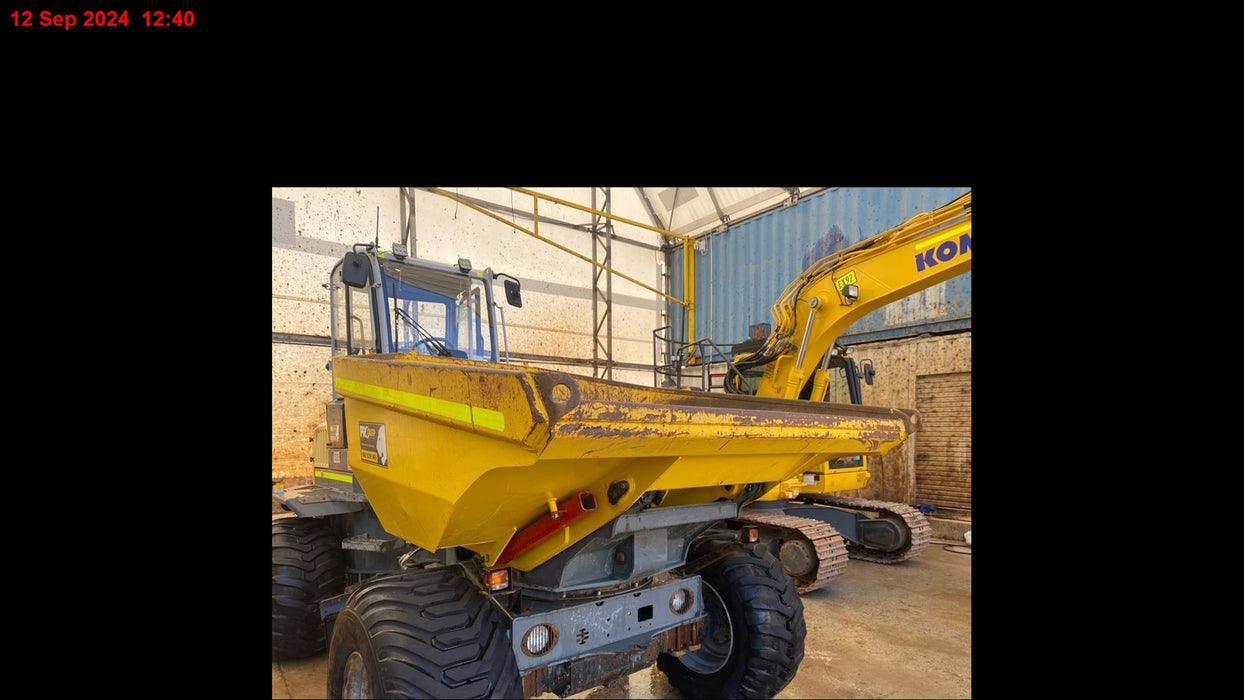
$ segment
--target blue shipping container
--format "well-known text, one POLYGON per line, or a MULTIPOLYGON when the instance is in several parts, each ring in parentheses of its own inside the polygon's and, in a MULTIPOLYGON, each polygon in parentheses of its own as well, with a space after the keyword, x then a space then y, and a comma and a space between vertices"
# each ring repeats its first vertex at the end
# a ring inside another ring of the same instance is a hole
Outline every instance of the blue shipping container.
MULTIPOLYGON (((835 188, 804 197, 794 206, 776 209, 731 225, 727 231, 705 237, 695 253, 695 283, 696 317, 694 338, 709 337, 723 345, 746 340, 749 324, 772 323, 770 308, 786 286, 816 260, 907 221, 914 215, 936 209, 971 191, 969 187, 951 188, 835 188)), ((921 333, 971 329, 971 276, 969 272, 873 311, 851 326, 839 341, 848 344, 917 335, 921 333)), ((671 295, 682 297, 682 249, 672 251, 671 295)), ((686 313, 684 307, 672 303, 673 337, 685 338, 686 313)))

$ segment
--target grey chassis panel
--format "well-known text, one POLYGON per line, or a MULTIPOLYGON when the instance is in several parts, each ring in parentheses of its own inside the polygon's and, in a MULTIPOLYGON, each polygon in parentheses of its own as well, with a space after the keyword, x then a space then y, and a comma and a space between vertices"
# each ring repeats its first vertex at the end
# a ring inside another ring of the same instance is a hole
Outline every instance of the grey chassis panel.
POLYGON ((514 619, 511 643, 520 671, 556 663, 586 654, 624 652, 633 645, 645 646, 653 635, 681 623, 696 619, 703 613, 700 576, 694 575, 636 593, 629 591, 561 609, 520 616, 514 619), (539 623, 553 624, 558 630, 557 641, 550 651, 539 657, 528 656, 521 646, 526 632, 539 623), (680 615, 670 609, 670 596, 681 587, 691 593, 691 605, 680 615))
POLYGON ((667 528, 678 525, 723 520, 738 517, 739 506, 732 502, 715 502, 710 503, 673 507, 648 509, 636 513, 624 514, 615 520, 612 532, 614 536, 629 532, 667 528))
POLYGON ((696 537, 717 522, 738 517, 738 503, 724 502, 648 509, 623 515, 613 522, 606 524, 522 577, 522 587, 558 592, 608 587, 675 568, 685 563, 687 550, 696 537))
POLYGON ((273 497, 280 503, 286 506, 300 517, 324 517, 362 511, 366 506, 366 497, 361 494, 342 491, 338 489, 319 486, 302 486, 286 490, 282 493, 274 493, 273 497))

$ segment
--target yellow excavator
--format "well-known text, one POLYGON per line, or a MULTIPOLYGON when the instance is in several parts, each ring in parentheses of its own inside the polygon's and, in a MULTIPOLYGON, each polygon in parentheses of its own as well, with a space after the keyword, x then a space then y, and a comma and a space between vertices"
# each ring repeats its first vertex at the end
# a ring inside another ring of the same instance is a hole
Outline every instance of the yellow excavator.
MULTIPOLYGON (((902 224, 816 261, 786 288, 772 308, 774 328, 757 350, 740 353, 738 344, 723 385, 727 392, 774 398, 860 402, 860 374, 871 385, 872 369, 868 364, 861 373, 850 353, 835 341, 846 329, 870 311, 971 270, 971 196, 971 192, 934 211, 920 214, 902 224)), ((906 504, 842 497, 835 494, 865 487, 870 477, 863 455, 826 461, 771 489, 740 512, 741 523, 762 527, 762 536, 777 542, 779 559, 801 593, 819 589, 844 571, 848 558, 884 563, 903 562, 919 554, 930 541, 931 527, 922 513, 906 504)))

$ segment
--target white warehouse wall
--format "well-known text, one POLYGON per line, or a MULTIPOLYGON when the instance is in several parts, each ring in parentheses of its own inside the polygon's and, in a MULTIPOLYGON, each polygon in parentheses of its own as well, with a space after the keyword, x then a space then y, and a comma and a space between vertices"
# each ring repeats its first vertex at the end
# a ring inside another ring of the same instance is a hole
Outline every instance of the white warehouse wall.
MULTIPOLYGON (((510 274, 522 281, 523 308, 506 306, 500 283, 494 290, 504 306, 510 352, 590 360, 593 348, 592 265, 445 197, 414 189, 415 229, 412 251, 417 257, 452 265, 460 256, 471 259, 473 266, 510 274)), ((398 187, 384 188, 273 188, 272 332, 317 336, 329 335, 328 292, 323 286, 333 266, 352 244, 375 240, 378 206, 380 247, 388 251, 401 237, 401 193, 398 187)), ((323 420, 323 405, 330 396, 331 373, 324 367, 330 356, 328 347, 272 342, 273 406, 273 478, 293 483, 311 479, 311 434, 323 420)), ((613 279, 613 360, 617 362, 652 365, 652 330, 662 325, 663 298, 615 275, 613 279)), ((664 289, 660 276, 661 252, 614 240, 612 268, 659 289, 664 289)), ((451 192, 504 205, 531 213, 532 198, 503 188, 441 188, 451 192)), ((541 222, 539 234, 590 258, 593 244, 589 233, 541 222)), ((646 223, 649 219, 633 188, 613 188, 612 213, 646 223)), ((591 214, 541 200, 539 215, 573 223, 590 224, 591 214)), ((529 188, 584 206, 590 206, 591 188, 529 188)), ((660 236, 644 229, 614 222, 617 236, 659 246, 660 236)), ((652 371, 615 368, 613 380, 652 386, 652 371)), ((534 362, 529 364, 590 376, 592 367, 534 362)), ((532 230, 531 219, 516 218, 517 225, 532 230)))

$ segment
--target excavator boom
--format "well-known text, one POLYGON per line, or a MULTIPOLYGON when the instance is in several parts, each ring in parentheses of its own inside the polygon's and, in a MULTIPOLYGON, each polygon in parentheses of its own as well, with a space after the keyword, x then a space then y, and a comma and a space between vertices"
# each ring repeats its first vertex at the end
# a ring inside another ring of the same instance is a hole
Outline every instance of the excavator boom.
POLYGON ((764 346, 755 353, 734 358, 738 369, 767 365, 756 396, 798 399, 817 364, 841 334, 864 315, 880 307, 965 272, 971 269, 971 191, 933 212, 919 214, 900 225, 819 260, 792 282, 771 308, 775 325, 764 346))

